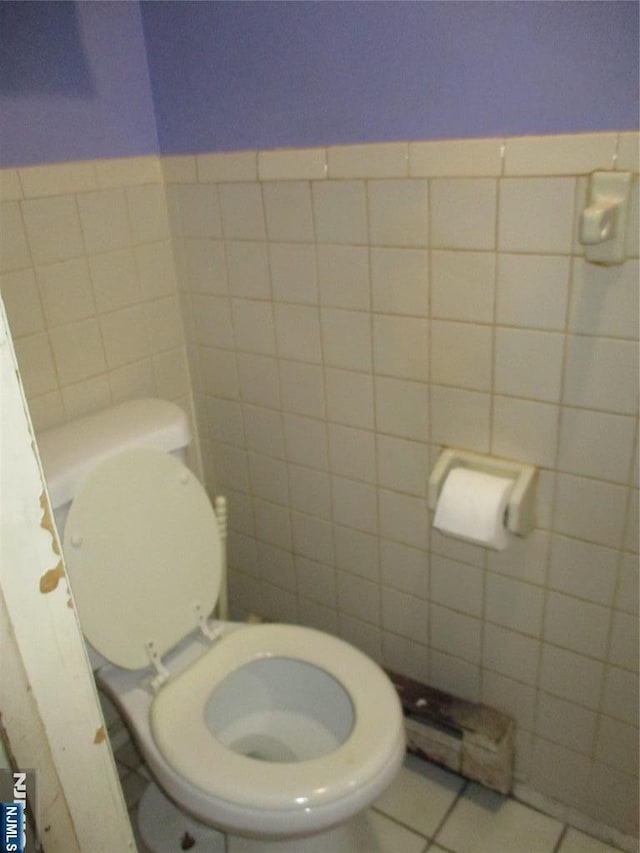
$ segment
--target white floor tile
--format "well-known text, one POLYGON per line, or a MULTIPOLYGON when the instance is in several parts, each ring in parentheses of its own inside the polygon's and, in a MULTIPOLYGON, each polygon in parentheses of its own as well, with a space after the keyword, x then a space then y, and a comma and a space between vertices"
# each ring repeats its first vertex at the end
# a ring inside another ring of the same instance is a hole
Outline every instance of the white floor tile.
POLYGON ((279 841, 268 841, 227 836, 228 853, 423 853, 428 843, 426 839, 393 822, 384 816, 370 810, 346 824, 315 836, 308 838, 279 841))
POLYGON ((552 853, 564 826, 559 822, 505 797, 474 784, 467 790, 457 803, 436 839, 439 844, 457 853, 552 853))
POLYGON ((559 848, 558 853, 618 853, 618 849, 583 833, 573 828, 569 828, 559 848))
POLYGON ((375 808, 423 835, 432 837, 464 785, 464 781, 459 777, 440 768, 409 756, 397 777, 390 787, 374 804, 375 808))

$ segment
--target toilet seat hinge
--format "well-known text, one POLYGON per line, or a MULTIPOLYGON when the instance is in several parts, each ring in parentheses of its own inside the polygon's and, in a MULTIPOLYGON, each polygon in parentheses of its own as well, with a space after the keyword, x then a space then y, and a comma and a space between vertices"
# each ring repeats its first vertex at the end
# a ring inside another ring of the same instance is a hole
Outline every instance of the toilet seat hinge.
POLYGON ((193 606, 199 628, 204 637, 212 643, 222 635, 223 631, 221 628, 217 629, 213 629, 204 615, 203 616, 201 605, 196 602, 193 606))
POLYGON ((145 642, 145 647, 151 664, 156 672, 156 676, 151 680, 150 685, 154 692, 158 692, 163 685, 170 679, 170 672, 164 665, 153 640, 149 640, 145 642))

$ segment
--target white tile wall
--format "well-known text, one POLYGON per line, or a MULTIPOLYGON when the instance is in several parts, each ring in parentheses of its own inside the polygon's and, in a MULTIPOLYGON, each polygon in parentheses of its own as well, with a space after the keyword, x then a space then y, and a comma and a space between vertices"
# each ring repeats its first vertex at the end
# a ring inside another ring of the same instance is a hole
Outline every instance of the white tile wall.
POLYGON ((139 396, 159 396, 178 401, 191 413, 191 390, 182 322, 176 300, 177 288, 164 183, 159 157, 50 165, 2 171, 2 262, 0 266, 0 287, 7 307, 36 428, 46 428, 124 399, 139 396))
POLYGON ((187 403, 193 388, 207 484, 229 497, 231 604, 236 617, 252 611, 337 632, 388 665, 460 695, 490 703, 518 718, 517 774, 526 784, 632 834, 637 824, 637 777, 628 755, 637 742, 638 214, 631 210, 627 262, 611 269, 587 264, 575 235, 588 172, 597 168, 637 169, 638 134, 607 133, 568 137, 441 141, 171 157, 75 164, 0 172, 2 229, 0 280, 36 425, 45 427, 120 398, 148 392, 187 403), (432 532, 424 496, 425 480, 443 444, 520 459, 540 466, 537 530, 501 555, 432 532))

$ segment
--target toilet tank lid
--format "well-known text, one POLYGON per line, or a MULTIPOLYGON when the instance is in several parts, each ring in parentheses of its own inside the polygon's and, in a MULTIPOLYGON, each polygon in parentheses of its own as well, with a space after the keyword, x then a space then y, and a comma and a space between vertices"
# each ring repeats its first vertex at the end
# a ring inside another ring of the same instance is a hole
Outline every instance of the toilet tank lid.
POLYGON ((107 458, 126 449, 137 447, 145 447, 170 452, 187 446, 192 437, 186 413, 176 404, 164 400, 148 398, 128 401, 39 433, 37 437, 38 447, 53 508, 57 508, 72 500, 88 473, 107 458))

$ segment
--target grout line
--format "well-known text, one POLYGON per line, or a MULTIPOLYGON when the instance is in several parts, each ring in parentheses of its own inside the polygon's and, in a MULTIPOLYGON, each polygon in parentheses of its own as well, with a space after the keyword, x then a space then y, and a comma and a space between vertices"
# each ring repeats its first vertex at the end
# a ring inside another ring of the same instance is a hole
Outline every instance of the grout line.
POLYGON ((553 849, 552 853, 558 853, 560 851, 566 835, 568 831, 568 825, 565 823, 556 844, 553 849))

